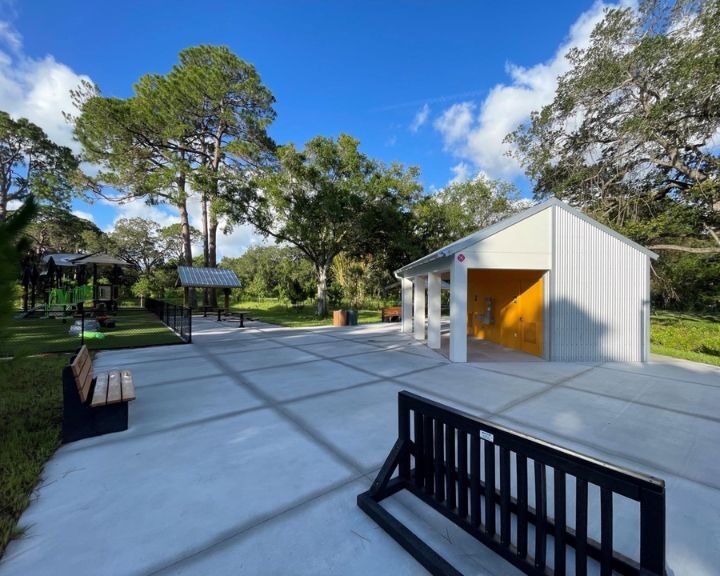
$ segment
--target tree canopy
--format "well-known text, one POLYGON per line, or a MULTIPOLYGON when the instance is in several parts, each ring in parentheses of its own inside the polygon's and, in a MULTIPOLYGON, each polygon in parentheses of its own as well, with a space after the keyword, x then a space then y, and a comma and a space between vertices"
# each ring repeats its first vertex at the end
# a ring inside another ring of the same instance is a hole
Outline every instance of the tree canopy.
POLYGON ((720 130, 720 0, 708 0, 704 2, 646 3, 640 13, 630 8, 610 9, 592 34, 590 45, 585 49, 573 49, 568 56, 572 68, 560 78, 554 101, 532 115, 531 121, 508 137, 517 147, 517 155, 533 182, 537 198, 552 194, 584 208, 654 249, 704 253, 720 252, 717 230, 720 226, 720 142, 716 141, 720 130))
POLYGON ((279 147, 277 168, 265 171, 255 182, 257 187, 247 189, 228 200, 235 221, 252 223, 262 234, 295 246, 313 263, 317 277, 318 315, 323 316, 327 313, 327 291, 328 275, 334 259, 341 251, 351 251, 374 240, 368 232, 379 228, 372 223, 402 206, 405 197, 414 195, 419 189, 412 174, 408 175, 398 166, 387 168, 372 160, 359 151, 359 142, 350 136, 342 134, 336 139, 318 136, 308 141, 301 152, 292 144, 279 147))
POLYGON ((450 184, 436 193, 425 197, 416 206, 417 225, 416 234, 422 241, 424 253, 430 252, 492 224, 526 206, 520 202, 520 192, 513 184, 481 176, 473 180, 450 184))
POLYGON ((32 193, 38 202, 49 201, 56 206, 67 207, 74 192, 80 186, 81 178, 78 159, 68 147, 58 145, 51 141, 40 127, 24 118, 14 120, 5 111, 0 111, 0 223, 6 219, 8 211, 8 205, 11 201, 24 202, 32 193))
POLYGON ((294 246, 265 245, 256 245, 249 248, 242 256, 235 258, 223 258, 220 265, 235 271, 241 283, 242 297, 251 299, 260 298, 278 298, 294 303, 305 300, 312 295, 315 285, 315 274, 312 265, 301 251, 294 246))
POLYGON ((80 113, 74 120, 76 136, 82 145, 87 159, 100 164, 103 168, 98 176, 100 182, 125 193, 123 197, 143 197, 150 203, 167 202, 179 209, 186 266, 193 263, 187 200, 194 190, 201 198, 204 266, 216 266, 216 239, 220 216, 225 212, 219 192, 229 186, 242 187, 250 173, 270 161, 274 144, 265 130, 275 116, 272 93, 262 82, 255 68, 239 58, 224 46, 201 45, 181 51, 177 63, 168 74, 150 74, 142 76, 134 88, 134 95, 127 99, 103 98, 95 87, 87 86, 75 94, 80 113))
POLYGON ((661 252, 661 260, 654 266, 656 303, 665 306, 673 302, 680 306, 680 294, 698 294, 698 281, 705 286, 705 297, 686 298, 685 305, 720 297, 720 282, 707 273, 718 270, 720 239, 720 0, 655 1, 642 2, 640 11, 629 8, 608 9, 603 20, 594 30, 588 48, 569 51, 570 70, 560 77, 554 101, 532 114, 530 121, 507 137, 533 184, 536 198, 554 195, 573 204, 649 248, 661 252))
POLYGON ((23 235, 23 231, 31 221, 35 213, 37 206, 32 195, 26 198, 24 204, 8 218, 0 223, 0 332, 4 329, 11 316, 14 306, 16 293, 17 281, 20 274, 20 262, 28 248, 28 242, 27 237, 23 235))

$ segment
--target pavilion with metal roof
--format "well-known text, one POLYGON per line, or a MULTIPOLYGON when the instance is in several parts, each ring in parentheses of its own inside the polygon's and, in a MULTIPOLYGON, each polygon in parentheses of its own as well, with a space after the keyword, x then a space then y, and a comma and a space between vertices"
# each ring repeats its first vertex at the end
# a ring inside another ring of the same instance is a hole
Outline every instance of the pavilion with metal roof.
POLYGON ((240 288, 241 284, 235 272, 231 270, 220 268, 201 267, 177 266, 180 285, 184 287, 205 288, 240 288))
POLYGON ((224 290, 225 302, 225 309, 229 311, 229 300, 230 288, 241 288, 241 283, 234 271, 222 268, 200 267, 177 266, 179 283, 184 289, 184 299, 187 306, 188 300, 188 288, 207 288, 214 289, 221 288, 224 290))

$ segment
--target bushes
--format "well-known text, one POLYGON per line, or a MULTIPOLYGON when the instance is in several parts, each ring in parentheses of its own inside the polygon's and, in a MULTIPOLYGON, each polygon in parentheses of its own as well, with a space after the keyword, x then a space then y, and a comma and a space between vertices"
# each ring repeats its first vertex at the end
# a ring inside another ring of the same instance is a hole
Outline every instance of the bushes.
POLYGON ((652 289, 651 296, 653 305, 659 308, 680 311, 692 311, 707 314, 720 314, 720 256, 715 256, 680 253, 663 253, 658 261, 653 264, 655 272, 652 279, 652 289))
POLYGON ((651 318, 651 339, 652 351, 656 353, 711 364, 720 365, 720 317, 704 316, 666 312, 657 312, 651 318))

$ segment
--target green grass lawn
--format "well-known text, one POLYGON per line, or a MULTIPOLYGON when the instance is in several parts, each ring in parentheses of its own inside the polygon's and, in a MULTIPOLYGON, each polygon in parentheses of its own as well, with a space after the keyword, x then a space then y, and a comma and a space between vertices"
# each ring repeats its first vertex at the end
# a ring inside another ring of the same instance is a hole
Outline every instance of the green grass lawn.
POLYGON ((62 389, 61 374, 62 366, 70 360, 68 355, 51 355, 0 361, 0 558, 9 540, 22 534, 22 527, 17 527, 17 521, 28 504, 32 491, 38 480, 44 465, 60 444, 62 413, 62 389))
MULTIPOLYGON (((20 356, 41 353, 74 351, 80 344, 80 337, 69 336, 68 332, 75 319, 68 318, 66 324, 60 319, 40 318, 12 319, 8 332, 0 343, 0 355, 20 356)), ((85 339, 89 349, 106 349, 180 343, 182 341, 154 315, 142 309, 120 309, 116 318, 116 328, 101 329, 105 336, 103 340, 85 339)))
MULTIPOLYGON (((249 301, 235 304, 231 307, 236 310, 245 310, 250 311, 252 317, 261 321, 288 327, 319 326, 332 325, 332 317, 331 313, 327 318, 318 318, 314 305, 304 305, 296 307, 279 303, 278 301, 270 300, 261 302, 249 301)), ((361 324, 381 322, 381 310, 360 310, 358 321, 361 324)))
POLYGON ((651 318, 651 351, 655 353, 720 366, 720 318, 711 316, 702 316, 661 311, 657 311, 651 318))

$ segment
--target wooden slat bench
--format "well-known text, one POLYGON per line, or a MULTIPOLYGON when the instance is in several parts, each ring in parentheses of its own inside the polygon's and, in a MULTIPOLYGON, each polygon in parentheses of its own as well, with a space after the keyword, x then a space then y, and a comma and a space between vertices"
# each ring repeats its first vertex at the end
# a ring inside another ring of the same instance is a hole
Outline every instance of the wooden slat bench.
POLYGON ((399 321, 401 317, 401 307, 397 306, 393 307, 388 307, 382 308, 381 314, 381 318, 382 322, 392 322, 399 321))
POLYGON ((128 429, 128 403, 136 398, 132 375, 129 370, 114 370, 98 373, 94 378, 92 363, 87 347, 83 345, 63 371, 63 393, 64 399, 63 422, 63 442, 67 443, 85 438, 128 429))

